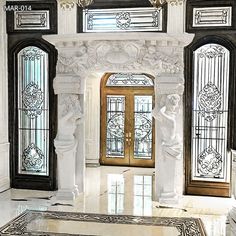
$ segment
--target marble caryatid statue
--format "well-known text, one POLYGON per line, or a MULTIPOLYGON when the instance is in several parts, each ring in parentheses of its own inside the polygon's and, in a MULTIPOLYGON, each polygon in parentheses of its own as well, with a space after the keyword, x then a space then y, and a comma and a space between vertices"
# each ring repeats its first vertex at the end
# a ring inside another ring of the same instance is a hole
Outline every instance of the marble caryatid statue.
POLYGON ((59 117, 58 128, 58 132, 57 136, 55 140, 55 144, 57 151, 62 152, 68 150, 72 150, 75 145, 76 147, 76 142, 74 134, 79 120, 82 116, 81 108, 80 103, 78 96, 79 95, 74 95, 62 94, 60 98, 58 103, 59 105, 59 117))
POLYGON ((177 131, 177 125, 176 116, 179 106, 180 96, 176 94, 171 94, 166 97, 165 105, 163 106, 155 116, 157 120, 158 131, 159 137, 159 149, 157 157, 157 193, 158 199, 160 203, 172 203, 174 204, 178 202, 178 195, 176 189, 178 184, 182 184, 177 182, 177 162, 181 159, 182 153, 182 146, 180 137, 177 131))
POLYGON ((75 132, 78 124, 83 116, 82 113, 80 104, 79 95, 75 94, 61 94, 58 98, 58 132, 55 140, 54 141, 55 146, 58 157, 58 185, 57 200, 74 200, 78 193, 83 191, 83 187, 77 185, 76 176, 75 177, 77 159, 76 161, 76 149, 78 144, 78 140, 75 136, 75 132))
POLYGON ((160 128, 162 140, 162 150, 163 158, 167 158, 178 159, 180 158, 182 153, 181 142, 179 135, 177 132, 176 127, 176 116, 177 110, 179 107, 179 103, 180 99, 179 95, 175 94, 171 95, 168 95, 166 99, 166 104, 160 110, 158 119, 161 124, 161 128, 160 128))

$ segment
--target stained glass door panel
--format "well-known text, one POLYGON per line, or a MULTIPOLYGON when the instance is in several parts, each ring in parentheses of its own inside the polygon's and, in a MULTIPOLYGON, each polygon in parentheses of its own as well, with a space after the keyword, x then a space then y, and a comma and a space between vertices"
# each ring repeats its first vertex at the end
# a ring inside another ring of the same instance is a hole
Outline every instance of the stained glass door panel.
POLYGON ((18 134, 18 173, 22 174, 41 175, 47 176, 49 172, 49 105, 48 72, 48 54, 39 48, 34 46, 30 46, 21 50, 18 54, 18 72, 19 70, 18 79, 18 134))
POLYGON ((108 95, 107 98, 107 111, 106 128, 106 156, 109 158, 124 158, 125 156, 125 142, 124 138, 125 116, 125 96, 116 96, 108 95))
POLYGON ((152 157, 152 96, 134 96, 134 128, 134 158, 137 159, 151 159, 152 157))

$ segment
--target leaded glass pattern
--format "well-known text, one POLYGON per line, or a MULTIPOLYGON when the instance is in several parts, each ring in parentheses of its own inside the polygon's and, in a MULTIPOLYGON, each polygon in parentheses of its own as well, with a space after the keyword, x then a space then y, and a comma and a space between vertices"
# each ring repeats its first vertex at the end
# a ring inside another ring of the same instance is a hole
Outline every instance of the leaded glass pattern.
POLYGON ((99 9, 87 9, 83 10, 83 32, 116 32, 139 31, 162 31, 162 24, 163 8, 144 7, 146 8, 133 8, 99 9))
POLYGON ((152 79, 144 74, 123 73, 122 73, 115 73, 117 74, 112 74, 108 79, 106 85, 107 86, 142 86, 149 87, 154 86, 153 81, 152 79))
POLYGON ((107 157, 115 157, 124 158, 124 137, 125 115, 125 96, 118 96, 108 95, 107 98, 107 121, 106 142, 106 151, 107 157))
POLYGON ((225 7, 219 6, 220 7, 215 7, 193 8, 193 27, 214 27, 231 26, 232 24, 232 7, 230 6, 225 7))
POLYGON ((227 172, 230 163, 227 154, 227 134, 228 112, 229 80, 229 68, 230 52, 223 46, 216 44, 206 44, 197 49, 194 53, 194 97, 193 106, 192 137, 192 143, 191 147, 192 157, 192 178, 195 180, 199 180, 217 182, 225 182, 229 181, 229 172, 227 172))
POLYGON ((14 30, 20 31, 25 30, 38 30, 36 31, 43 30, 49 30, 50 28, 50 22, 49 11, 47 10, 33 10, 27 11, 23 10, 25 11, 14 11, 14 30))
POLYGON ((43 93, 39 87, 38 86, 38 85, 33 82, 30 82, 25 88, 22 92, 22 100, 24 108, 24 111, 27 116, 32 119, 34 119, 36 116, 41 115, 42 111, 42 107, 43 101, 44 98, 43 93))
POLYGON ((151 159, 152 157, 152 96, 134 96, 134 101, 135 107, 134 114, 135 118, 134 131, 135 135, 134 142, 134 158, 141 159, 151 159))
POLYGON ((49 99, 48 76, 48 54, 39 48, 34 46, 27 46, 18 53, 18 161, 18 172, 21 174, 48 175, 49 147, 49 99))

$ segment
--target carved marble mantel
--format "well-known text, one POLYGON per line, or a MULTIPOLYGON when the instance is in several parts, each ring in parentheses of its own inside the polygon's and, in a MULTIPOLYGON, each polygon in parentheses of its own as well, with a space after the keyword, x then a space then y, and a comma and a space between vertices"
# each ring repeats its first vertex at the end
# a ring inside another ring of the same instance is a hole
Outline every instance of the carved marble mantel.
MULTIPOLYGON (((68 96, 76 94, 81 106, 82 116, 88 110, 85 96, 86 92, 86 85, 93 73, 120 72, 147 73, 153 75, 155 78, 156 105, 155 110, 159 110, 162 105, 161 102, 166 95, 176 93, 182 95, 184 86, 183 71, 183 48, 191 42, 193 36, 186 34, 174 34, 160 33, 156 34, 150 33, 144 33, 94 34, 90 34, 56 35, 44 36, 45 39, 56 46, 58 52, 57 75, 54 81, 54 89, 60 100, 60 96, 68 96)), ((70 177, 63 176, 63 178, 74 179, 73 190, 71 185, 58 190, 62 193, 69 192, 76 192, 78 186, 78 191, 82 192, 84 188, 85 158, 85 128, 87 120, 82 118, 79 125, 73 129, 71 135, 75 138, 77 147, 75 151, 60 153, 63 158, 71 159, 73 163, 77 163, 74 169, 72 167, 66 172, 70 177)), ((56 146, 56 150, 60 150, 60 146, 68 140, 61 140, 58 135, 56 146)), ((177 130, 181 130, 179 135, 182 135, 182 122, 178 122, 177 130)), ((97 116, 93 113, 88 115, 90 117, 97 116)), ((61 114, 58 114, 59 119, 58 121, 59 125, 61 114)), ((156 141, 160 138, 157 134, 156 141)), ((62 132, 58 129, 58 133, 62 132)), ((182 120, 182 117, 177 118, 182 120)))

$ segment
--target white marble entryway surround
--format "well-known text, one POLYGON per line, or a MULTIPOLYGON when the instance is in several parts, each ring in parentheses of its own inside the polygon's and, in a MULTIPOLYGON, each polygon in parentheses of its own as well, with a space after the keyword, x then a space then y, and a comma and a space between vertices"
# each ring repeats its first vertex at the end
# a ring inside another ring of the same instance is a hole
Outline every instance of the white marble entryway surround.
MULTIPOLYGON (((181 138, 183 135, 182 95, 184 90, 184 77, 183 72, 184 68, 183 59, 184 47, 192 41, 193 35, 185 34, 183 30, 184 21, 181 25, 182 29, 178 27, 173 27, 174 22, 171 18, 172 24, 169 28, 174 32, 160 33, 106 33, 72 34, 62 33, 57 35, 45 36, 43 38, 55 45, 58 51, 57 73, 54 83, 54 90, 58 97, 58 134, 55 141, 55 145, 58 156, 58 170, 59 186, 58 199, 71 199, 79 193, 84 192, 85 163, 97 165, 99 161, 100 119, 100 81, 103 74, 107 72, 126 73, 126 72, 137 73, 146 73, 155 77, 155 95, 156 101, 153 113, 156 118, 160 109, 164 106, 167 95, 174 94, 178 94, 181 99, 175 122, 176 124, 176 131, 181 138)), ((156 122, 156 138, 155 142, 156 156, 156 163, 162 161, 162 138, 158 131, 160 129, 159 122, 156 122)), ((182 192, 183 180, 183 159, 182 157, 177 166, 179 192, 182 192)), ((176 14, 179 10, 179 17, 183 20, 183 6, 168 6, 174 9, 168 10, 169 14, 176 14)), ((162 194, 160 192, 155 195, 158 197, 162 194)), ((158 173, 158 165, 156 165, 156 173, 158 173)), ((59 6, 59 15, 62 10, 59 6)))

